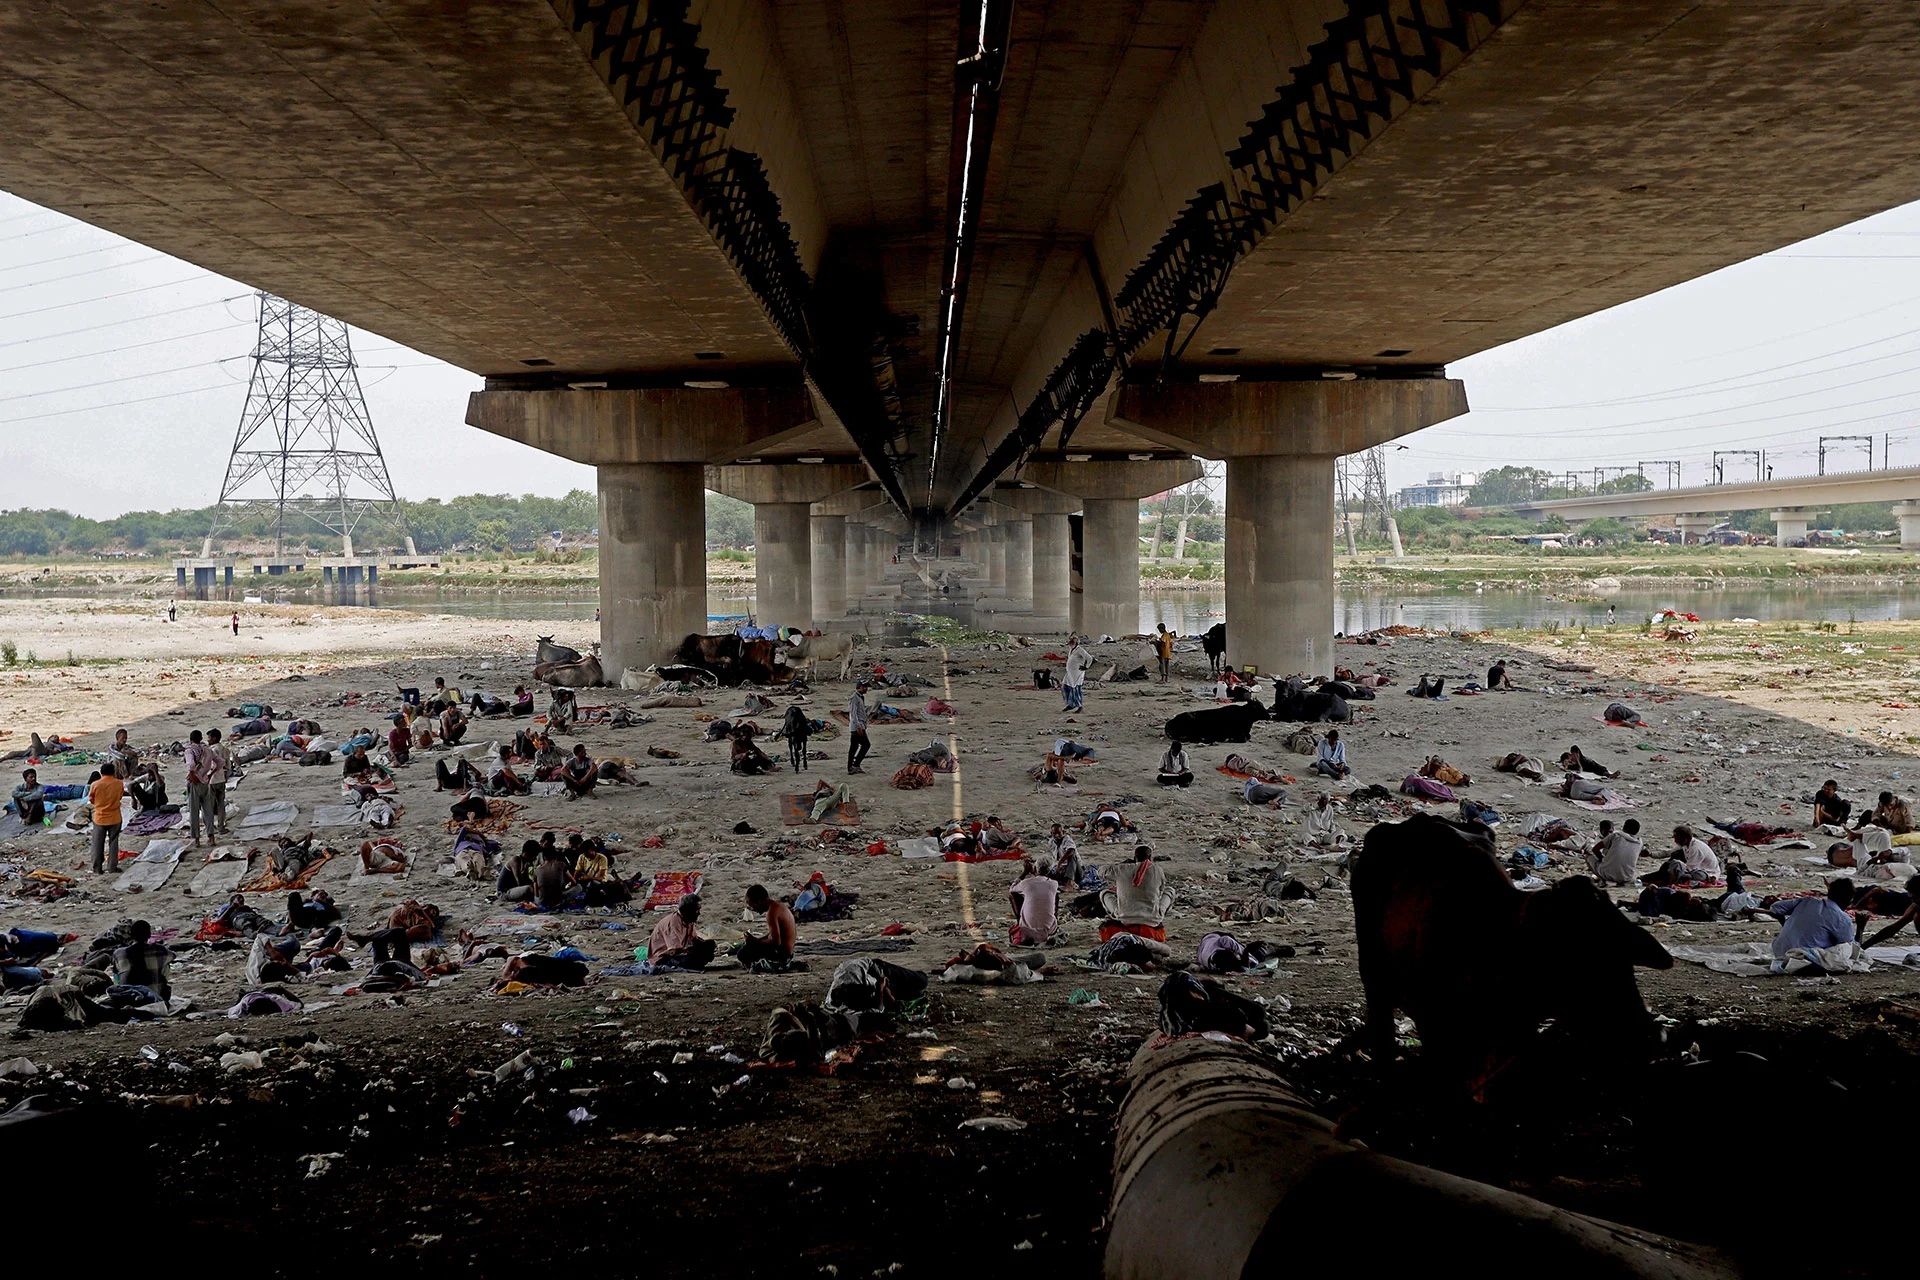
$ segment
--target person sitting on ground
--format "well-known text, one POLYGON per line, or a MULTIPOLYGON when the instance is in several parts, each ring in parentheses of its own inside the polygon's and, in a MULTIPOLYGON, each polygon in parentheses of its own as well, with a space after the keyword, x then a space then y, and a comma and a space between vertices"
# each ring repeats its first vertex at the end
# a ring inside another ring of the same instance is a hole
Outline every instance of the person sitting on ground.
MULTIPOLYGON (((1915 925, 1916 932, 1920 932, 1920 873, 1906 881, 1905 892, 1908 897, 1908 904, 1902 913, 1890 923, 1862 942, 1863 949, 1870 949, 1908 925, 1915 925)), ((1857 926, 1864 923, 1864 919, 1856 921, 1857 926)))
POLYGON ((742 725, 734 730, 731 736, 730 769, 733 773, 749 776, 757 776, 773 772, 776 767, 774 761, 754 743, 752 726, 742 725))
POLYGON ((1689 825, 1674 827, 1672 835, 1674 846, 1666 862, 1658 870, 1641 877, 1641 883, 1667 886, 1709 883, 1720 879, 1722 870, 1719 858, 1707 844, 1695 837, 1689 825))
POLYGON ((787 745, 792 771, 797 775, 805 771, 808 754, 808 744, 811 733, 811 722, 802 705, 794 704, 788 708, 783 719, 781 733, 787 745))
POLYGON ((572 873, 576 882, 582 884, 607 882, 612 874, 611 863, 603 848, 583 841, 576 847, 569 850, 572 857, 572 873))
POLYGON ((1882 828, 1893 835, 1910 834, 1913 829, 1907 802, 1890 791, 1884 791, 1879 794, 1876 806, 1871 814, 1863 813, 1857 823, 1858 827, 1874 826, 1882 828))
POLYGON ((655 926, 650 938, 648 960, 656 968, 696 970, 704 969, 714 958, 717 946, 713 939, 701 937, 696 927, 701 909, 701 896, 695 892, 683 896, 674 911, 663 916, 655 926))
POLYGON ((578 706, 573 690, 562 687, 556 687, 551 690, 550 704, 547 719, 549 733, 566 733, 578 719, 578 706))
POLYGON ((442 713, 439 720, 439 735, 443 743, 449 746, 460 745, 469 723, 458 703, 447 707, 442 713))
POLYGON ((395 766, 404 766, 410 764, 412 740, 404 715, 397 714, 392 718, 393 724, 387 735, 388 750, 395 766))
POLYGON ((534 708, 534 696, 523 686, 516 685, 514 691, 514 698, 510 706, 508 714, 512 717, 518 718, 532 716, 534 708))
POLYGON ((408 865, 406 857, 398 842, 389 838, 376 841, 364 841, 359 847, 358 854, 364 874, 401 874, 408 865))
POLYGON ((1813 822, 1815 826, 1828 825, 1844 826, 1851 813, 1851 803, 1838 794, 1836 779, 1827 779, 1814 797, 1813 822))
POLYGON ((1121 870, 1116 886, 1103 891, 1100 896, 1101 908, 1108 917, 1124 924, 1160 929, 1173 902, 1173 891, 1166 883, 1164 871, 1153 859, 1151 847, 1143 843, 1136 846, 1132 866, 1121 870))
POLYGON ((105 753, 110 761, 115 764, 117 774, 124 779, 133 776, 138 770, 139 765, 138 752, 130 746, 127 729, 117 729, 112 743, 105 753))
POLYGON ((1015 946, 1049 946, 1056 940, 1059 930, 1058 907, 1061 884, 1054 878, 1052 864, 1043 860, 1035 870, 1025 875, 1010 887, 1009 898, 1016 918, 1009 930, 1009 943, 1015 946))
POLYGON ((23 821, 29 825, 43 824, 46 820, 49 805, 45 797, 45 790, 40 783, 35 769, 29 768, 22 771, 22 783, 14 787, 11 794, 12 805, 23 821))
POLYGON ((1830 882, 1826 897, 1807 897, 1776 900, 1767 910, 1783 923, 1772 943, 1775 969, 1782 967, 1788 952, 1797 949, 1809 953, 1856 941, 1855 922, 1846 909, 1853 901, 1856 888, 1850 879, 1843 877, 1830 882))
POLYGON ((509 747, 499 748, 498 765, 488 779, 488 789, 495 795, 526 795, 531 793, 531 783, 521 778, 511 766, 512 756, 509 747))
POLYGON ((443 678, 436 677, 434 681, 434 690, 427 700, 426 707, 431 711, 460 706, 464 700, 458 687, 449 687, 443 678))
POLYGON ((1082 866, 1073 837, 1064 830, 1062 824, 1054 823, 1051 829, 1049 842, 1054 878, 1066 887, 1078 887, 1083 874, 1082 866))
POLYGON ((503 863, 496 884, 496 896, 501 900, 511 902, 523 902, 532 898, 535 892, 533 870, 542 853, 540 842, 533 840, 524 841, 521 851, 508 857, 503 863))
POLYGON ((139 771, 128 784, 128 794, 134 799, 137 810, 141 812, 156 812, 167 808, 169 802, 165 782, 157 762, 150 761, 139 767, 139 771))
POLYGON ((543 849, 539 863, 533 870, 534 899, 542 906, 550 910, 559 908, 566 902, 574 887, 574 880, 565 854, 557 849, 543 849))
POLYGON ((1330 848, 1347 843, 1345 835, 1336 824, 1337 813, 1333 807, 1332 796, 1322 792, 1309 812, 1308 823, 1309 843, 1317 847, 1330 848))
POLYGON ((339 921, 342 917, 339 909, 326 890, 318 890, 308 898, 297 892, 289 893, 287 900, 287 917, 289 927, 296 929, 308 929, 323 928, 339 921))
POLYGON ((1118 840, 1122 834, 1136 831, 1137 827, 1126 819, 1123 813, 1115 805, 1103 803, 1095 811, 1091 827, 1091 836, 1097 842, 1110 842, 1118 840))
POLYGON ((1486 689, 1491 690, 1512 691, 1515 687, 1508 673, 1506 660, 1502 659, 1495 662, 1487 672, 1486 689))
POLYGON ((1190 786, 1193 776, 1183 744, 1175 740, 1170 742, 1158 766, 1157 781, 1161 786, 1176 786, 1184 788, 1190 786))
POLYGON ((1339 781, 1349 776, 1351 771, 1347 764, 1345 750, 1337 729, 1328 729, 1318 747, 1315 761, 1312 767, 1314 772, 1339 781))
POLYGON ((764 886, 756 883, 749 886, 745 895, 747 906, 753 911, 764 912, 767 930, 765 936, 749 934, 733 949, 744 967, 764 963, 777 970, 791 964, 797 939, 797 925, 791 909, 784 903, 772 898, 764 886))
POLYGON ((1097 759, 1094 748, 1080 744, 1068 738, 1059 738, 1055 741, 1053 753, 1069 761, 1089 761, 1097 759))
POLYGON ((146 1004, 170 1000, 172 991, 168 969, 172 954, 165 946, 151 942, 151 926, 146 920, 134 920, 129 924, 130 943, 113 951, 114 987, 108 989, 106 1000, 113 1005, 146 1004))
POLYGON ((410 965, 412 944, 431 941, 440 929, 443 917, 438 906, 423 905, 412 899, 406 899, 390 916, 386 928, 371 935, 362 936, 350 935, 356 943, 372 946, 376 964, 396 960, 410 965))
POLYGON ((464 757, 448 756, 435 761, 436 791, 470 791, 481 784, 481 777, 476 767, 464 757))
POLYGON ((1559 758, 1562 767, 1572 771, 1593 774, 1603 778, 1612 778, 1617 775, 1610 769, 1586 756, 1578 745, 1573 745, 1559 758))
POLYGON ((364 745, 356 745, 343 763, 343 778, 369 777, 373 767, 364 745))
POLYGON ((569 799, 578 799, 592 795, 598 780, 598 768, 596 762, 590 758, 584 744, 575 744, 572 755, 560 771, 560 779, 566 787, 569 799))
POLYGON ((1019 845, 1019 837, 1006 829, 999 815, 989 815, 978 834, 979 842, 984 849, 990 851, 1001 851, 1013 849, 1019 845))
POLYGON ((1644 849, 1644 842, 1639 838, 1640 825, 1636 819, 1627 819, 1620 831, 1615 831, 1611 822, 1604 819, 1600 824, 1600 835, 1592 849, 1584 855, 1589 874, 1604 884, 1632 885, 1638 876, 1638 861, 1644 849))
POLYGON ((566 758, 548 733, 541 731, 534 736, 534 776, 536 780, 548 781, 557 780, 566 762, 566 758))

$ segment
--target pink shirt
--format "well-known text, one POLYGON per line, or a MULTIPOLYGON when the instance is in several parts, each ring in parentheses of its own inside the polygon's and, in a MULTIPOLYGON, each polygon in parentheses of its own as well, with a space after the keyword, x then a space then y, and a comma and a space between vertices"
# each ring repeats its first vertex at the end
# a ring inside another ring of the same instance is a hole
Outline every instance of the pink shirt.
POLYGON ((696 925, 684 920, 677 910, 668 914, 657 923, 651 935, 649 947, 649 960, 655 960, 670 952, 688 949, 698 938, 696 925))
POLYGON ((1019 922, 1021 929, 1030 936, 1045 938, 1052 934, 1057 924, 1057 907, 1060 884, 1050 877, 1034 874, 1023 879, 1012 886, 1011 892, 1022 896, 1019 922))

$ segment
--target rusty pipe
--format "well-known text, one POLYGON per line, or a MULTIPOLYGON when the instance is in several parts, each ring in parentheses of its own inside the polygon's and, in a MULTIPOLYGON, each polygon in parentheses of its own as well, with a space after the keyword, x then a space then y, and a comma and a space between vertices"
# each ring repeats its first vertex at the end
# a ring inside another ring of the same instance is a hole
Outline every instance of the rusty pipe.
POLYGON ((1129 1067, 1129 1088, 1119 1119, 1104 1271, 1109 1280, 1219 1280, 1337 1273, 1363 1276, 1401 1272, 1450 1255, 1488 1280, 1587 1280, 1729 1280, 1739 1274, 1729 1259, 1715 1250, 1561 1209, 1519 1194, 1371 1152, 1335 1137, 1331 1123, 1310 1111, 1268 1059, 1243 1042, 1201 1036, 1144 1047, 1129 1067))

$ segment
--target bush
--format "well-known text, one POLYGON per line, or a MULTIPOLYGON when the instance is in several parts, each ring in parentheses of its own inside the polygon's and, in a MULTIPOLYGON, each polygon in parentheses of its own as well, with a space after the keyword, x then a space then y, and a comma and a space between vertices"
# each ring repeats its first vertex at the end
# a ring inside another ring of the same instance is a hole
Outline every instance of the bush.
POLYGON ((18 663, 18 651, 16 643, 11 638, 0 642, 0 658, 6 666, 11 667, 18 663))

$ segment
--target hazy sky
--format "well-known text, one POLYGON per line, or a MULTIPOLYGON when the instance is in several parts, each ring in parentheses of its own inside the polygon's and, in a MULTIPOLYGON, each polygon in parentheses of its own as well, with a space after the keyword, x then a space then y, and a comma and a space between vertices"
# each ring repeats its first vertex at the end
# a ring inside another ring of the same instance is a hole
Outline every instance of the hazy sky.
MULTIPOLYGON (((1417 483, 1431 471, 1478 470, 1508 462, 1564 471, 1679 458, 1685 484, 1705 482, 1714 449, 1766 449, 1778 475, 1813 472, 1819 435, 1890 435, 1894 465, 1920 465, 1920 354, 1920 204, 1913 204, 1646 298, 1459 362, 1449 372, 1466 380, 1473 414, 1407 438, 1390 455, 1390 485, 1417 483)), ((0 508, 56 506, 98 518, 133 509, 202 506, 215 500, 246 391, 255 318, 250 288, 0 192, 0 508)), ((593 470, 464 426, 465 399, 480 379, 375 335, 353 331, 368 402, 398 492, 412 499, 479 491, 556 494, 593 484, 593 470)), ((1865 465, 1860 446, 1842 446, 1829 470, 1865 465)), ((1740 478, 1750 462, 1732 461, 1727 478, 1740 478)))

